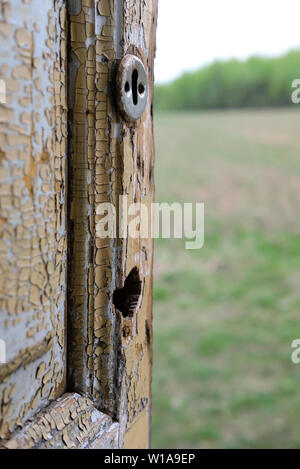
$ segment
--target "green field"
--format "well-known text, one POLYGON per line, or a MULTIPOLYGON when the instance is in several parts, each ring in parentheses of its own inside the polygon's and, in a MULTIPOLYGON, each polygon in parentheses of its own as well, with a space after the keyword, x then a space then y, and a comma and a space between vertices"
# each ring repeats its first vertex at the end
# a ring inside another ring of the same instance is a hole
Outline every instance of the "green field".
POLYGON ((291 341, 300 337, 300 150, 299 109, 284 110, 235 111, 192 113, 157 113, 155 119, 156 147, 156 201, 205 202, 205 247, 197 252, 184 250, 184 240, 160 240, 156 242, 155 263, 153 418, 152 447, 157 448, 269 448, 300 447, 300 367, 291 363, 291 341))

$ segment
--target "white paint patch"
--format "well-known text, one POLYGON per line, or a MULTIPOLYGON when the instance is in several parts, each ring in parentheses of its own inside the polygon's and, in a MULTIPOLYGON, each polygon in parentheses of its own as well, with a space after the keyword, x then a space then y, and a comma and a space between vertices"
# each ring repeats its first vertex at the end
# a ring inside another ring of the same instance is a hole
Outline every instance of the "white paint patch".
POLYGON ((95 38, 93 37, 89 37, 87 38, 86 38, 85 42, 86 48, 88 48, 93 45, 95 44, 95 38))
POLYGON ((146 45, 145 35, 144 26, 145 25, 141 24, 139 38, 139 45, 142 50, 148 55, 148 49, 146 45))
POLYGON ((95 33, 97 36, 101 36, 102 34, 103 27, 106 25, 107 21, 107 17, 105 16, 97 15, 95 22, 95 33))
POLYGON ((120 137, 120 133, 121 129, 120 123, 115 123, 114 128, 114 138, 118 139, 120 137))
POLYGON ((97 412, 93 412, 91 415, 91 422, 93 423, 97 422, 98 418, 98 416, 97 412))
POLYGON ((116 57, 120 59, 122 57, 123 51, 122 43, 123 29, 123 22, 124 4, 123 0, 115 0, 115 19, 114 38, 114 45, 116 57))
POLYGON ((4 80, 2 79, 0 79, 0 103, 5 104, 6 102, 6 84, 4 80))
POLYGON ((89 8, 88 14, 89 16, 89 21, 90 23, 94 23, 95 21, 95 12, 94 8, 89 8))
POLYGON ((0 364, 5 364, 6 362, 6 344, 4 340, 0 339, 0 364))

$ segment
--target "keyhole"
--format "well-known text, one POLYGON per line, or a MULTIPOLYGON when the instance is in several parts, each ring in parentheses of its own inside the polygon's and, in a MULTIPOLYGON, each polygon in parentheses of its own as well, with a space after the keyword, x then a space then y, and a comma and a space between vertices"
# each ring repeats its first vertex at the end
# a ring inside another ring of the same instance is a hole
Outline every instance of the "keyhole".
POLYGON ((130 122, 134 122, 141 118, 146 106, 148 97, 148 79, 146 70, 142 62, 138 57, 128 54, 122 59, 117 72, 116 79, 117 102, 120 111, 124 119, 130 122))
POLYGON ((133 101, 134 105, 137 105, 138 103, 138 71, 135 69, 134 68, 132 75, 132 83, 133 101))

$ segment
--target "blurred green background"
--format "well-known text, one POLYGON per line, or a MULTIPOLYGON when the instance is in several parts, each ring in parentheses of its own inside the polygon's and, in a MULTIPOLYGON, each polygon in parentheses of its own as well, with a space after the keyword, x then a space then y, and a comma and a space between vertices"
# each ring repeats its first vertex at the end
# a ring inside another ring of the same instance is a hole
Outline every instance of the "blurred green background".
MULTIPOLYGON (((300 336, 299 308, 300 304, 300 245, 299 241, 300 163, 299 109, 295 106, 288 108, 195 111, 159 110, 159 102, 156 98, 155 130, 156 144, 156 200, 160 202, 205 202, 205 244, 203 250, 186 251, 183 240, 157 240, 155 252, 153 415, 152 448, 263 448, 300 447, 300 367, 291 363, 291 342, 300 336)), ((290 81, 284 87, 290 96, 290 81)), ((161 86, 156 97, 161 96, 161 86)))

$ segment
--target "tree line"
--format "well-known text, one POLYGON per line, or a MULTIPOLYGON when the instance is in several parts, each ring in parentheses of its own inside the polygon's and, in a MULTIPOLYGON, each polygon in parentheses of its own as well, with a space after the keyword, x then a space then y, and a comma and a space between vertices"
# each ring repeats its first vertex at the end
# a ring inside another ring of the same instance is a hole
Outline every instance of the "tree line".
POLYGON ((255 107, 287 106, 292 104, 291 97, 292 90, 291 85, 296 78, 300 79, 300 50, 293 50, 279 57, 271 58, 254 56, 245 61, 235 60, 217 61, 196 71, 185 73, 170 83, 155 86, 155 105, 157 109, 166 110, 189 110, 255 107))

